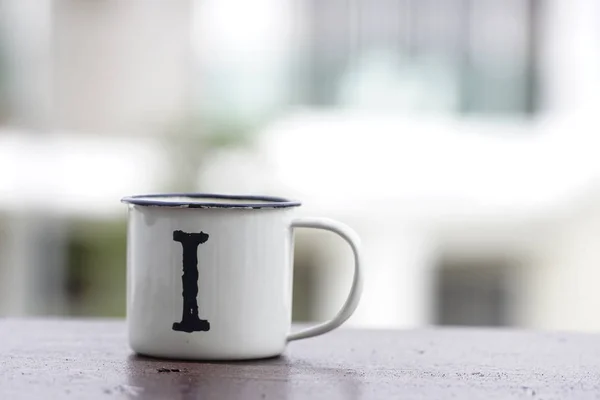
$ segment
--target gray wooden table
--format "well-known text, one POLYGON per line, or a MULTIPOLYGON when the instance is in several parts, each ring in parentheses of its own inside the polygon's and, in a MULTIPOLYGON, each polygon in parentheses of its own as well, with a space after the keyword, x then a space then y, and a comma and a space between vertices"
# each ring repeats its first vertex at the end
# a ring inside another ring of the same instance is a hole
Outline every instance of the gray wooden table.
POLYGON ((121 321, 85 320, 36 320, 0 319, 0 399, 104 399, 115 398, 138 399, 441 399, 451 398, 470 399, 600 399, 600 335, 532 332, 483 329, 454 329, 395 331, 375 331, 342 329, 320 337, 291 344, 284 357, 258 362, 198 363, 155 360, 132 355, 126 344, 125 324, 121 321))

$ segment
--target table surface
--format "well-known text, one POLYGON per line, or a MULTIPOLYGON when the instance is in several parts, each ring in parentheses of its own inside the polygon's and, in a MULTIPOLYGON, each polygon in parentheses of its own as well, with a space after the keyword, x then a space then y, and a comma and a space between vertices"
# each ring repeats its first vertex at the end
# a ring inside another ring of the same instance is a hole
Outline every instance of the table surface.
POLYGON ((291 343, 283 357, 264 361, 215 363, 178 362, 142 358, 132 354, 127 346, 124 322, 107 320, 0 319, 0 399, 58 399, 62 398, 95 399, 123 398, 128 399, 441 399, 449 398, 516 399, 600 399, 600 335, 484 329, 435 329, 392 331, 341 329, 317 338, 291 343))

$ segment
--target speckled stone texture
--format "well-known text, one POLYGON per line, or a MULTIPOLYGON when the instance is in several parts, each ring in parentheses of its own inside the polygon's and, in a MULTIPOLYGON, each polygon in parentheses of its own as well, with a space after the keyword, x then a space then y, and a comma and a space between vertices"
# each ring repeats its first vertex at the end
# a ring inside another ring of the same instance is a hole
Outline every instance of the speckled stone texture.
POLYGON ((0 399, 107 399, 111 398, 142 399, 446 399, 600 399, 600 335, 484 329, 435 329, 400 331, 376 331, 341 329, 317 338, 291 343, 284 357, 264 361, 216 363, 202 363, 156 360, 137 357, 127 348, 124 322, 108 320, 78 320, 2 319, 0 325, 0 399))

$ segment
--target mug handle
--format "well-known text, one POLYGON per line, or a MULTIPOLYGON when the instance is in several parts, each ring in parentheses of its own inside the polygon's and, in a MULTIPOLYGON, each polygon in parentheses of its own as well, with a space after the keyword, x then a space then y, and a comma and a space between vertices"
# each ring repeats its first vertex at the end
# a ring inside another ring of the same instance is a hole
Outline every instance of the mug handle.
POLYGON ((347 299, 338 313, 330 320, 320 324, 292 333, 287 336, 287 342, 308 338, 324 334, 338 327, 346 321, 353 313, 357 307, 362 292, 363 280, 363 273, 361 265, 360 239, 355 231, 346 225, 328 218, 309 218, 301 217, 293 220, 291 223, 291 228, 312 228, 325 230, 335 233, 343 238, 350 246, 354 255, 354 272, 352 284, 347 299))

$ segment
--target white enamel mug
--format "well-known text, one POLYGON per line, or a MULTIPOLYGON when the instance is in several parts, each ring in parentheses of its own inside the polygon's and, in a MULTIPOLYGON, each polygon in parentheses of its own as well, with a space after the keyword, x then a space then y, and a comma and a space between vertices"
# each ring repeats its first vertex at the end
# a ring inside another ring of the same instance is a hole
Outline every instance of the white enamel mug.
POLYGON ((337 328, 349 318, 358 305, 362 287, 362 277, 358 236, 353 230, 341 223, 328 219, 294 217, 294 210, 300 203, 276 197, 199 194, 160 194, 125 197, 121 200, 129 205, 127 266, 127 322, 130 347, 138 354, 165 358, 203 360, 236 360, 272 357, 282 354, 288 342, 320 335, 337 328), (331 320, 297 332, 291 332, 291 314, 294 229, 299 227, 323 229, 336 233, 348 242, 354 254, 354 277, 348 297, 338 314, 331 320))

